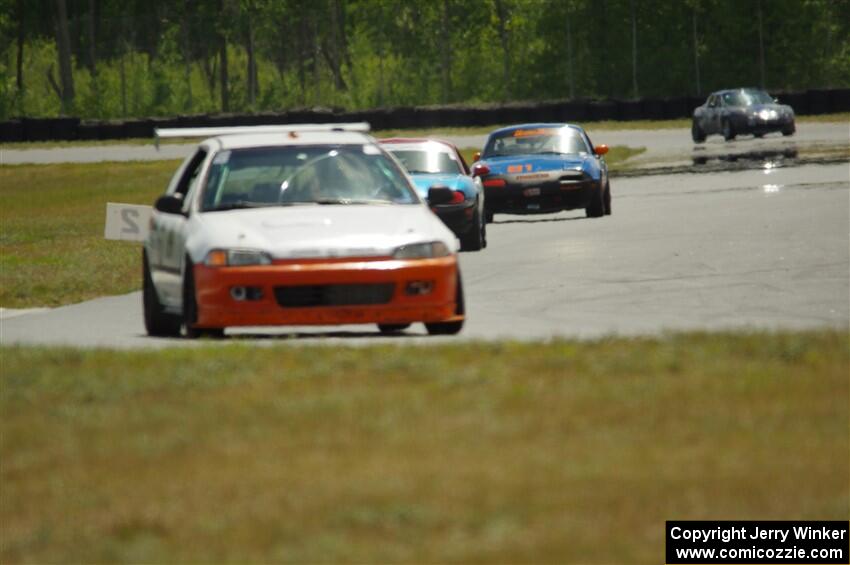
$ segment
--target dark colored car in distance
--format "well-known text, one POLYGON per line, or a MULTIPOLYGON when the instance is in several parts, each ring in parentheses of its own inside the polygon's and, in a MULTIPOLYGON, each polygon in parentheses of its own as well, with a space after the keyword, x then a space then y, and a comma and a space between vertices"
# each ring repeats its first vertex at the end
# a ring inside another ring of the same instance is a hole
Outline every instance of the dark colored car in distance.
POLYGON ((733 140, 737 135, 750 134, 760 137, 771 132, 781 132, 785 137, 795 134, 795 117, 793 109, 789 106, 780 104, 765 91, 753 88, 743 88, 731 90, 723 90, 712 93, 703 105, 696 108, 693 113, 692 134, 693 142, 702 143, 708 135, 721 134, 727 142, 733 140))
POLYGON ((477 155, 472 171, 473 175, 482 179, 485 195, 485 205, 488 223, 495 213, 531 214, 584 208, 588 217, 600 217, 611 213, 611 198, 607 166, 602 156, 609 151, 606 145, 594 146, 583 129, 575 125, 559 123, 542 123, 511 126, 494 131, 489 136, 482 155, 477 155))

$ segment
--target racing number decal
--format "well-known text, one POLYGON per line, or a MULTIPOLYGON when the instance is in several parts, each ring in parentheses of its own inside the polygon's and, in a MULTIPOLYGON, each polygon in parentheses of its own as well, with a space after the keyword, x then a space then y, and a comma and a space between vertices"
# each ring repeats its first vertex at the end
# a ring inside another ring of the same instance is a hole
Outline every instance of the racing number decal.
POLYGON ((109 202, 107 206, 104 233, 105 238, 110 240, 143 241, 147 236, 149 231, 152 207, 133 204, 113 203, 109 202))
POLYGON ((140 234, 140 230, 136 221, 139 217, 139 213, 138 210, 126 208, 126 209, 121 210, 121 215, 124 225, 121 230, 122 235, 140 234))

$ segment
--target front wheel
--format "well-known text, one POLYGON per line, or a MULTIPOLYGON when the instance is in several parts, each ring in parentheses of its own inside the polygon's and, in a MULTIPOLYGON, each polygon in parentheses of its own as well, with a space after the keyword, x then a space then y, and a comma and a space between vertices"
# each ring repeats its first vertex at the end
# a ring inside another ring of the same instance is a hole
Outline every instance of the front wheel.
MULTIPOLYGON (((465 319, 446 322, 424 323, 429 335, 455 335, 459 333, 463 327, 465 319)), ((465 304, 462 280, 459 270, 458 272, 456 295, 456 316, 465 316, 465 304)))
POLYGON ((726 141, 731 141, 735 139, 736 135, 735 131, 731 124, 728 120, 724 120, 722 127, 722 135, 726 141))
POLYGON ((485 224, 482 220, 477 203, 470 223, 472 224, 465 234, 460 238, 462 251, 479 251, 486 245, 484 226, 485 224))
POLYGON ((143 302, 144 322, 147 333, 151 336, 166 337, 173 337, 178 336, 180 332, 181 322, 180 317, 176 315, 164 312, 164 309, 159 300, 157 292, 154 286, 146 253, 143 250, 143 302))
POLYGON ((695 143, 701 143, 705 141, 706 135, 695 119, 692 125, 692 138, 695 143))
POLYGON ((611 198, 610 183, 606 182, 605 192, 604 199, 605 210, 604 215, 612 215, 611 198))
POLYGON ((783 136, 790 136, 794 134, 795 132, 795 123, 791 121, 790 125, 789 125, 784 128, 783 128, 781 132, 783 136))
POLYGON ((186 257, 183 291, 183 323, 185 327, 186 337, 192 339, 203 337, 220 338, 224 336, 224 328, 198 328, 196 325, 198 318, 198 307, 195 292, 195 286, 193 274, 193 266, 189 257, 186 257))
POLYGON ((586 216, 589 218, 595 218, 605 216, 605 196, 604 194, 605 190, 603 186, 598 189, 593 191, 589 205, 586 208, 586 216))

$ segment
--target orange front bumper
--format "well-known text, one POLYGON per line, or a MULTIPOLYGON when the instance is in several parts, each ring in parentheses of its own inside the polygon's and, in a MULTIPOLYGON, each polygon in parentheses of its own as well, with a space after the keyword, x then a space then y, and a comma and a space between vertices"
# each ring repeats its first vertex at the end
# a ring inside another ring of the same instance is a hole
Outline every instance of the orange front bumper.
POLYGON ((456 315, 457 260, 455 255, 443 258, 410 260, 376 259, 344 259, 277 261, 270 265, 233 267, 208 267, 202 264, 194 266, 198 315, 197 328, 273 325, 336 325, 340 324, 433 322, 462 319, 456 315), (354 305, 280 306, 274 288, 283 286, 388 284, 394 285, 389 302, 381 304, 354 305), (230 290, 237 286, 251 287, 260 289, 261 297, 251 300, 235 300, 230 290), (430 281, 433 285, 431 292, 423 295, 407 293, 407 284, 414 281, 430 281))

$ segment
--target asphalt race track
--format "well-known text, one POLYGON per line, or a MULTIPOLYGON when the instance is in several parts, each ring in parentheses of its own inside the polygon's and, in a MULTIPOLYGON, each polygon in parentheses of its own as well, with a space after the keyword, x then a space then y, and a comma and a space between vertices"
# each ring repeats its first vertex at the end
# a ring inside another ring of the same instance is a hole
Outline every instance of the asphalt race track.
MULTIPOLYGON (((254 328, 231 333, 226 342, 371 344, 387 341, 406 343, 501 338, 528 339, 657 333, 667 330, 707 330, 733 328, 774 329, 824 327, 847 328, 850 323, 850 163, 779 168, 769 160, 755 169, 720 173, 655 175, 612 179, 613 216, 586 220, 583 210, 538 216, 497 215, 495 223, 488 226, 489 247, 482 252, 460 255, 467 297, 467 326, 458 338, 427 338, 422 325, 415 325, 402 337, 382 338, 374 326, 349 326, 334 328, 254 328)), ((183 339, 151 339, 144 335, 139 292, 2 319, 2 343, 59 344, 79 346, 150 347, 198 343, 183 339)))
MULTIPOLYGON (((832 122, 828 123, 800 123, 796 134, 790 138, 784 138, 778 134, 772 134, 762 139, 754 139, 750 136, 745 136, 739 141, 728 143, 719 136, 710 136, 705 143, 697 145, 692 143, 689 128, 647 130, 610 130, 594 131, 591 124, 588 129, 594 144, 621 145, 646 148, 646 152, 637 158, 638 163, 662 159, 669 162, 688 161, 696 157, 728 152, 775 150, 779 148, 811 148, 821 146, 848 145, 850 141, 850 124, 832 122)), ((38 164, 69 162, 83 162, 181 159, 191 154, 194 146, 190 144, 163 144, 158 149, 152 145, 123 145, 119 143, 111 146, 86 146, 37 149, 0 149, 0 165, 33 163, 38 164)), ((445 137, 460 148, 483 147, 487 135, 457 135, 445 137)))

